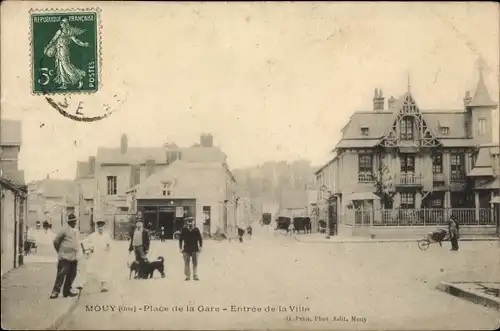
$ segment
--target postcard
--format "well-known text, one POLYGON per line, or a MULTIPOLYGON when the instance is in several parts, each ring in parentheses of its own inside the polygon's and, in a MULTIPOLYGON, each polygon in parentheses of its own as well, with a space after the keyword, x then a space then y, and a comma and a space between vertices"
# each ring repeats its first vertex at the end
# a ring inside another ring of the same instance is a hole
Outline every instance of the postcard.
POLYGON ((5 1, 1 5, 1 118, 0 144, 2 319, 3 329, 90 330, 440 330, 495 329, 500 326, 500 217, 499 6, 492 2, 232 2, 5 1))

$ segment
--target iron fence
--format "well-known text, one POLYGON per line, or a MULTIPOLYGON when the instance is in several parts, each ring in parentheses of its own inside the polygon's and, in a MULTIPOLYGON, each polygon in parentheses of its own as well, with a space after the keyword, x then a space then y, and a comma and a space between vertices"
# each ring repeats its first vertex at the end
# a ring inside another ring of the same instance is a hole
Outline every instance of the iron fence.
POLYGON ((380 210, 353 210, 350 216, 354 218, 354 223, 356 227, 375 226, 437 226, 446 226, 451 216, 455 216, 457 218, 459 225, 474 226, 492 226, 496 225, 492 209, 488 208, 481 208, 477 209, 471 208, 450 208, 446 209, 394 209, 390 210, 386 209, 380 210))

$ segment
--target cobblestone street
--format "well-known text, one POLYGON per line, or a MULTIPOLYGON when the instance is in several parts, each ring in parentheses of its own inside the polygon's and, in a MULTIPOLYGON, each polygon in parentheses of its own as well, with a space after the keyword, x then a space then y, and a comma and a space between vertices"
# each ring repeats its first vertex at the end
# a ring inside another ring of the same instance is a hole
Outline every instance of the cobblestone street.
POLYGON ((424 252, 420 251, 415 243, 352 244, 318 245, 297 242, 294 238, 262 232, 244 243, 207 241, 200 257, 199 282, 184 281, 182 260, 175 241, 153 242, 150 258, 165 257, 167 278, 163 279, 156 273, 154 280, 128 280, 127 259, 127 245, 124 241, 115 243, 116 263, 112 266, 115 280, 107 294, 99 293, 97 285, 86 288, 74 313, 60 329, 138 329, 208 329, 248 328, 311 329, 367 329, 380 328, 403 329, 461 329, 494 328, 500 325, 499 311, 468 302, 439 291, 435 288, 440 280, 468 280, 497 281, 500 274, 500 247, 498 242, 463 242, 459 252, 450 252, 447 247, 434 246, 424 252), (257 307, 262 311, 232 312, 244 307, 257 307), (119 312, 119 306, 137 310, 119 312), (171 311, 174 306, 184 308, 183 312, 171 311), (274 307, 276 312, 266 312, 265 307, 274 307), (186 306, 194 307, 195 312, 186 312, 186 306), (219 308, 219 312, 199 311, 219 308))

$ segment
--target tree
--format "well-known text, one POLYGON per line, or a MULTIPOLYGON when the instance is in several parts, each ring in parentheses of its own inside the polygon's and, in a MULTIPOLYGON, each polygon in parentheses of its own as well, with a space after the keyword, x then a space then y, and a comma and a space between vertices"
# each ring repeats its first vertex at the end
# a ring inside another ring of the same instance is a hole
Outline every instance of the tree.
POLYGON ((393 189, 393 184, 392 180, 393 178, 389 169, 385 164, 381 161, 378 168, 376 173, 373 174, 373 181, 376 191, 375 193, 381 200, 382 207, 386 209, 392 209, 392 204, 396 193, 393 189))

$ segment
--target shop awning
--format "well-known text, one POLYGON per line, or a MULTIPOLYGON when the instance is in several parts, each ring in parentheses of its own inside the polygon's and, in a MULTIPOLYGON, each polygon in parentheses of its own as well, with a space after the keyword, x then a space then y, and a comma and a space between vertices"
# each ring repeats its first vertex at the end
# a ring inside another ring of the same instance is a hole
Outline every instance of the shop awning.
POLYGON ((353 193, 345 196, 345 199, 348 201, 361 200, 380 200, 380 197, 371 192, 360 192, 358 193, 353 193))

